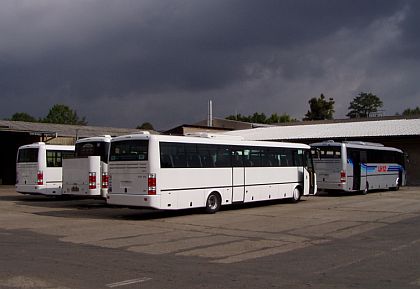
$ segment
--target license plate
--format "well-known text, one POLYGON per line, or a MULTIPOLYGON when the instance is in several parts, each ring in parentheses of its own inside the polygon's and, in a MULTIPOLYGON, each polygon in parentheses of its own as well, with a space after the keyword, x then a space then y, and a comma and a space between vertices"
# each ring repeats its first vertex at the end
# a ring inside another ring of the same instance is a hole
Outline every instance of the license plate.
POLYGON ((72 192, 79 192, 79 188, 75 186, 74 185, 71 189, 72 192))

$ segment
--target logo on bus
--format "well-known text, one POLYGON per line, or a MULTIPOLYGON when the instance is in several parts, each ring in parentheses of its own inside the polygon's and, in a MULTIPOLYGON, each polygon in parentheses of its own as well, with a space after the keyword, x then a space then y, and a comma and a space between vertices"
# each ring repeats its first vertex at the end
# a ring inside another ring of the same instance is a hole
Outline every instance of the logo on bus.
POLYGON ((379 165, 378 168, 378 172, 387 172, 387 166, 385 165, 379 165))

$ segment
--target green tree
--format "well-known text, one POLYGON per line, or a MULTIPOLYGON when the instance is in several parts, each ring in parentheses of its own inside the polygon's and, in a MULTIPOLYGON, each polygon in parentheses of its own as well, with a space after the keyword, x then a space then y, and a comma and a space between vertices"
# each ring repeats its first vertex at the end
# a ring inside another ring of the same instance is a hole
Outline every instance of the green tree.
POLYGON ((335 100, 334 102, 333 98, 329 98, 329 100, 326 100, 324 95, 322 93, 319 98, 311 98, 308 102, 310 106, 310 111, 309 109, 305 116, 304 120, 328 120, 333 119, 333 115, 335 111, 334 108, 335 100))
POLYGON ((136 127, 136 129, 147 130, 154 130, 154 129, 153 125, 149 122, 144 122, 144 123, 136 127))
POLYGON ((361 92, 360 94, 351 101, 348 109, 349 109, 347 116, 351 118, 358 118, 369 117, 371 113, 377 112, 379 108, 383 106, 383 102, 381 101, 379 97, 369 92, 370 93, 361 92))
POLYGON ((38 120, 32 116, 27 113, 23 112, 18 112, 14 114, 13 114, 12 118, 9 120, 16 121, 35 122, 39 121, 38 120))
POLYGON ((48 123, 64 124, 81 125, 87 125, 87 123, 85 117, 81 118, 80 120, 75 110, 73 110, 69 107, 65 105, 60 104, 56 104, 50 109, 48 115, 41 121, 48 123))
POLYGON ((404 110, 402 114, 404 116, 416 116, 420 115, 420 107, 417 106, 415 109, 411 109, 409 108, 404 110))
POLYGON ((286 114, 278 115, 277 113, 273 113, 270 117, 266 118, 268 117, 263 113, 261 113, 255 112, 254 114, 247 116, 246 116, 239 114, 227 116, 225 119, 246 122, 255 123, 268 124, 281 123, 295 121, 297 120, 291 118, 290 115, 286 114))
POLYGON ((249 116, 245 116, 240 114, 235 114, 237 115, 231 115, 225 118, 225 119, 239 121, 246 122, 250 122, 250 118, 249 116))
POLYGON ((289 122, 296 121, 296 119, 292 119, 290 115, 286 114, 279 115, 276 113, 274 113, 268 118, 266 123, 268 124, 281 123, 285 123, 289 122))

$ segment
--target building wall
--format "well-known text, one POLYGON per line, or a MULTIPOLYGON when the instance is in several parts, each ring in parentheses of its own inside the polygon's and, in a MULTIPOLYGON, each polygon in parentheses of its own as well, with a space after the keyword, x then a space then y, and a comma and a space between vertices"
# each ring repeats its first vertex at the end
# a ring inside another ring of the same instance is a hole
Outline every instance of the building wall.
POLYGON ((391 137, 385 138, 378 138, 377 141, 387 146, 390 146, 398 148, 404 151, 408 155, 407 168, 407 185, 420 185, 420 141, 420 136, 416 137, 409 137, 389 138, 391 137))
POLYGON ((16 180, 16 159, 18 148, 23 145, 30 144, 35 142, 44 141, 50 144, 68 145, 72 145, 75 143, 75 139, 71 137, 61 137, 50 139, 42 139, 42 137, 34 135, 30 135, 29 133, 5 132, 0 132, 0 138, 2 142, 0 152, 0 185, 14 185, 16 180))
POLYGON ((33 143, 39 141, 39 137, 26 134, 17 133, 11 132, 0 132, 0 138, 2 142, 0 152, 0 185, 14 185, 16 180, 16 157, 18 148, 23 145, 33 143))

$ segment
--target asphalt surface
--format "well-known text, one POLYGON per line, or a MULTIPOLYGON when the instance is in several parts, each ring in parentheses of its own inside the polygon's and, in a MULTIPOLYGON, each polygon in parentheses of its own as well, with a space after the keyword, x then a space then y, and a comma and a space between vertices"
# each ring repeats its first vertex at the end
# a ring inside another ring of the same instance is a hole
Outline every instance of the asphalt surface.
POLYGON ((404 188, 397 192, 377 192, 366 195, 344 195, 308 197, 296 205, 285 201, 229 207, 214 215, 207 215, 198 210, 167 212, 108 207, 102 200, 62 199, 20 195, 13 191, 13 187, 0 187, 0 288, 242 288, 420 288, 420 188, 404 188))

